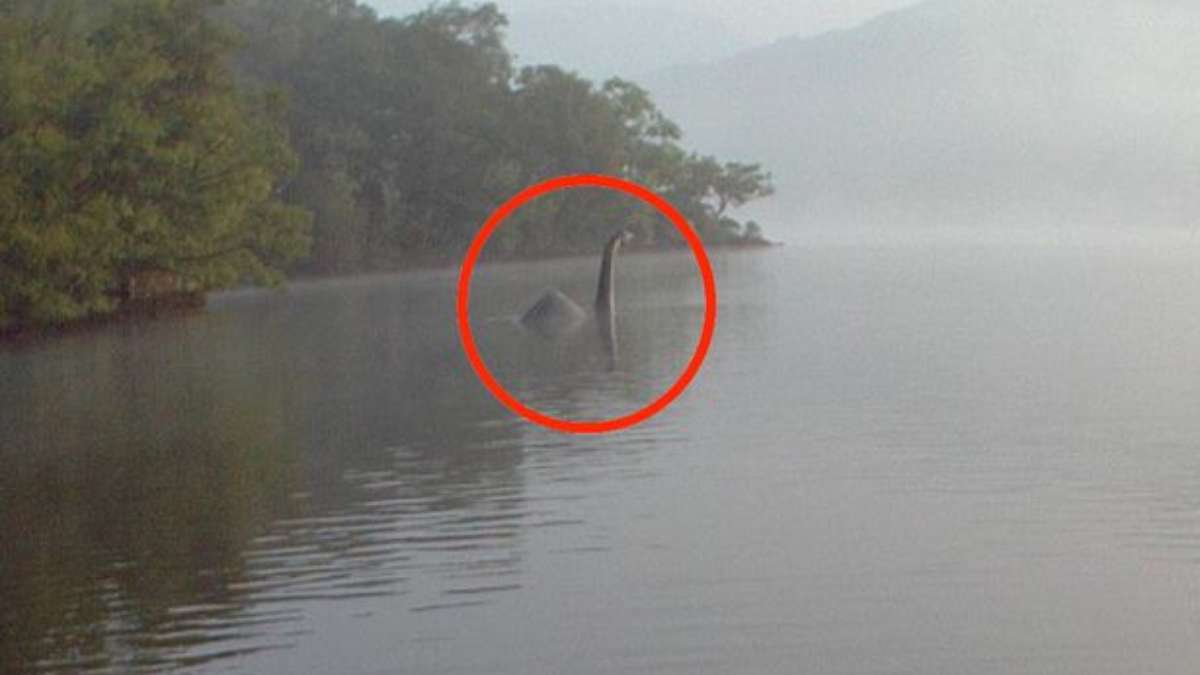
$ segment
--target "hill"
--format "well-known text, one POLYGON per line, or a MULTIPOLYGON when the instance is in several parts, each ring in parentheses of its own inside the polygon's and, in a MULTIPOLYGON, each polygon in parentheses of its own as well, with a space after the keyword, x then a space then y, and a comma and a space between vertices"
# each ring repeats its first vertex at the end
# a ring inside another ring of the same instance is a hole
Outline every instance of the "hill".
POLYGON ((644 80, 664 111, 688 130, 688 143, 706 152, 759 158, 774 171, 778 193, 757 215, 771 221, 970 224, 1141 224, 1190 225, 1200 206, 1200 70, 1192 65, 1200 61, 1200 10, 1184 2, 1109 0, 1081 3, 1046 0, 935 0, 878 18, 857 28, 806 38, 785 39, 713 64, 666 69, 644 80))

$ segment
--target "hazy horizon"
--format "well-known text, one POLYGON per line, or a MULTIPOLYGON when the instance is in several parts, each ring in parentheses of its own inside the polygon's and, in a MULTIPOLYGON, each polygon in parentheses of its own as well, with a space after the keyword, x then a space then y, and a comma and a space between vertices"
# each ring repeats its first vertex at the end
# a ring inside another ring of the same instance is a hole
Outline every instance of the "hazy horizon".
MULTIPOLYGON (((839 0, 835 2, 812 0, 748 0, 734 4, 718 0, 616 0, 607 4, 670 10, 702 15, 719 20, 754 44, 765 44, 778 39, 798 34, 813 35, 831 30, 850 27, 892 10, 918 4, 919 0, 839 0)), ((506 13, 551 10, 594 4, 575 0, 502 0, 495 3, 506 13)), ((430 4, 429 0, 366 0, 383 15, 400 16, 421 10, 430 4)))
POLYGON ((1200 140, 1200 82, 1190 65, 1200 54, 1192 37, 1200 23, 1200 11, 1183 3, 1112 0, 1087 4, 1042 0, 1014 3, 993 0, 931 1, 836 34, 776 42, 712 65, 673 69, 645 82, 659 105, 684 128, 689 147, 745 161, 760 161, 776 175, 777 196, 752 208, 772 232, 802 224, 913 226, 1076 227, 1080 226, 1193 228, 1200 208, 1196 193, 1200 140))
MULTIPOLYGON (((1016 3, 987 0, 883 0, 835 3, 752 0, 732 8, 714 0, 607 3, 641 10, 549 31, 580 12, 581 3, 516 0, 496 4, 513 18, 507 31, 519 64, 554 62, 595 79, 619 73, 647 87, 662 110, 682 127, 686 148, 732 160, 761 163, 776 176, 777 196, 754 204, 743 213, 762 220, 769 234, 781 240, 806 227, 915 226, 1075 227, 1082 226, 1190 228, 1200 208, 1188 187, 1196 183, 1196 119, 1200 114, 1199 84, 1187 66, 1197 55, 1189 31, 1200 24, 1200 12, 1178 0, 1076 2, 1069 0, 1032 0, 1016 3), (666 34, 666 47, 647 36, 666 34)), ((381 13, 403 14, 426 6, 422 0, 370 0, 381 13)))

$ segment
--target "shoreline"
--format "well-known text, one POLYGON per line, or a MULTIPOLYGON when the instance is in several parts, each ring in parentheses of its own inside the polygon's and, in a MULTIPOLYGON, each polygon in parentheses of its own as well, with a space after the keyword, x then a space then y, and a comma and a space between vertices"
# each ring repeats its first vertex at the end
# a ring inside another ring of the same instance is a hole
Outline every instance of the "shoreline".
MULTIPOLYGON (((345 273, 326 273, 304 272, 288 277, 284 284, 291 282, 308 282, 400 273, 410 271, 421 271, 455 269, 459 268, 466 249, 450 254, 413 255, 396 260, 394 265, 345 273)), ((490 258, 480 257, 478 265, 509 264, 591 257, 595 252, 564 252, 560 253, 517 255, 490 258)), ((767 240, 705 244, 707 250, 757 251, 782 247, 784 243, 767 240)), ((690 247, 684 246, 633 247, 623 249, 622 255, 627 256, 677 253, 690 253, 690 247)))
MULTIPOLYGON (((0 350, 30 347, 120 324, 130 324, 198 314, 205 311, 210 296, 234 292, 267 290, 260 287, 247 286, 201 292, 178 293, 126 304, 109 314, 98 314, 63 322, 39 325, 21 325, 0 329, 0 350)), ((313 283, 424 271, 444 271, 458 269, 461 255, 430 254, 410 257, 392 267, 346 273, 323 274, 307 273, 288 277, 281 285, 313 283)), ((565 254, 514 256, 479 261, 479 265, 499 265, 593 257, 591 253, 569 253, 565 254)), ((759 251, 782 247, 782 242, 762 241, 706 244, 708 250, 735 251, 759 251)), ((662 247, 630 248, 624 256, 690 253, 689 247, 662 247)))
POLYGON ((29 347, 67 337, 99 330, 112 325, 155 321, 161 319, 198 314, 204 311, 208 303, 208 293, 194 291, 173 294, 126 304, 108 314, 95 314, 63 322, 38 325, 19 325, 0 329, 0 349, 29 347))

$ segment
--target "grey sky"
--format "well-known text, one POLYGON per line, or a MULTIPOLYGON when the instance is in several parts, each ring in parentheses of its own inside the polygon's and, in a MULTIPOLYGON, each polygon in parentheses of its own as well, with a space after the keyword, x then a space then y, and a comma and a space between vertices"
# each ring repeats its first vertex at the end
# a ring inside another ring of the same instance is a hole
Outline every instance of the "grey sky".
MULTIPOLYGON (((639 5, 665 7, 681 11, 700 12, 720 19, 735 31, 754 42, 767 42, 777 38, 797 34, 813 34, 836 28, 851 26, 887 11, 915 4, 918 0, 741 0, 734 2, 727 0, 610 0, 617 4, 639 5)), ((428 0, 365 0, 384 14, 403 14, 420 9, 430 4, 428 0)), ((514 10, 582 4, 576 0, 496 0, 501 9, 514 10)))

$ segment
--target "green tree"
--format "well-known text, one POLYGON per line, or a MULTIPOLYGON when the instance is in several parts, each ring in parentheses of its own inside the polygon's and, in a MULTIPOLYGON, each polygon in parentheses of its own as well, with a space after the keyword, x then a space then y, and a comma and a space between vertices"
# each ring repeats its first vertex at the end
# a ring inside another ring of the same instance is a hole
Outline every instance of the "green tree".
POLYGON ((452 250, 467 240, 496 197, 519 186, 504 125, 509 122, 511 57, 503 46, 504 16, 491 4, 468 8, 456 4, 434 7, 402 20, 380 21, 372 12, 355 3, 324 0, 253 0, 231 10, 230 15, 248 37, 248 48, 238 57, 239 70, 258 83, 281 86, 290 100, 289 126, 302 162, 300 181, 307 189, 290 193, 294 201, 316 213, 314 256, 307 267, 313 271, 333 272, 394 266, 404 253, 452 250), (325 207, 330 200, 340 205, 336 210, 325 207))
MULTIPOLYGON (((287 197, 315 214, 314 252, 304 269, 322 273, 396 267, 409 256, 456 258, 492 208, 523 187, 556 175, 595 172, 629 177, 669 197, 707 239, 721 242, 741 236, 741 226, 728 215, 731 209, 770 192, 770 177, 755 165, 725 164, 689 153, 681 147, 682 131, 656 107, 648 92, 632 82, 616 78, 599 85, 554 65, 529 66, 516 71, 504 43, 505 18, 494 5, 439 4, 402 20, 380 20, 371 10, 351 0, 244 0, 226 12, 248 37, 236 63, 244 78, 261 86, 279 86, 289 98, 288 124, 302 167, 287 197)), ((673 227, 620 197, 598 191, 578 191, 569 198, 553 194, 520 211, 493 239, 494 249, 507 256, 589 251, 618 223, 640 230, 643 241, 680 244, 673 227)))
POLYGON ((86 6, 64 0, 32 12, 10 1, 0 14, 0 190, 0 259, 0 323, 52 323, 114 309, 126 280, 145 270, 162 270, 176 275, 191 288, 209 289, 245 280, 274 281, 285 263, 305 253, 307 217, 301 210, 283 204, 276 189, 278 180, 295 165, 279 120, 280 102, 275 96, 239 96, 225 62, 237 40, 207 16, 217 0, 116 0, 86 6))

